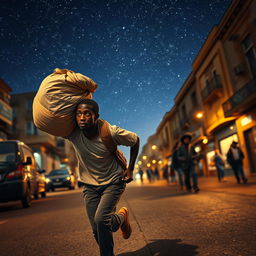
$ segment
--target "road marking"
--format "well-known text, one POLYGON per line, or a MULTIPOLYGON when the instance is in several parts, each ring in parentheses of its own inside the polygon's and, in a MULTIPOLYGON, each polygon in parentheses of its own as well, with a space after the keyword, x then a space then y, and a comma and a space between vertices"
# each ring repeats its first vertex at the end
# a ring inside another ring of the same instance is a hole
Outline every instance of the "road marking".
POLYGON ((0 225, 5 223, 9 220, 3 220, 1 221, 0 219, 0 225))

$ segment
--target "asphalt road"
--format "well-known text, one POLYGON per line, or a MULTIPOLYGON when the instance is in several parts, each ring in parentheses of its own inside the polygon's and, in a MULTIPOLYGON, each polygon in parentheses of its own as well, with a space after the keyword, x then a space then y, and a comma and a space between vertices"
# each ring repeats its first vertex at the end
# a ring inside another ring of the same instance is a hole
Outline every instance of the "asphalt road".
MULTIPOLYGON (((236 194, 208 190, 203 190, 198 194, 190 194, 179 191, 177 186, 162 186, 150 185, 141 186, 133 184, 128 186, 119 206, 127 206, 130 210, 130 217, 134 235, 129 240, 123 240, 119 231, 114 234, 116 255, 123 256, 196 256, 219 256, 223 255, 242 256, 256 256, 256 200, 255 196, 240 193, 236 194)), ((27 209, 23 209, 18 201, 0 205, 0 256, 18 256, 22 255, 31 256, 99 256, 97 245, 93 238, 83 205, 82 190, 68 191, 63 190, 52 193, 48 193, 47 198, 34 201, 31 207, 27 209)))

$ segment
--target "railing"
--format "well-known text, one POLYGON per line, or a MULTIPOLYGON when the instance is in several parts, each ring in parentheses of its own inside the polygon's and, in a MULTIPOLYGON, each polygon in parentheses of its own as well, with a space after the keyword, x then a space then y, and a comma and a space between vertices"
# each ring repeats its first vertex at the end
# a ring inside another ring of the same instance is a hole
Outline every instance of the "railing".
POLYGON ((252 95, 255 95, 256 89, 256 79, 253 79, 236 92, 235 92, 233 96, 229 98, 226 102, 223 103, 223 108, 225 115, 226 116, 231 115, 234 111, 235 107, 237 107, 245 102, 247 102, 248 98, 252 95))
POLYGON ((202 91, 202 94, 203 100, 206 100, 211 94, 214 90, 219 89, 223 87, 221 81, 221 80, 219 75, 215 75, 209 82, 206 86, 202 91))

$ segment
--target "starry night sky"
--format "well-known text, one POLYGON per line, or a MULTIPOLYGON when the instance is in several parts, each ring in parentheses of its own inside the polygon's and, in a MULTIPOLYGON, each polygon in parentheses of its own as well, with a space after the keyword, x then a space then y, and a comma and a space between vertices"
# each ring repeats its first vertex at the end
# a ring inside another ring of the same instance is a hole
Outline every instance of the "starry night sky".
POLYGON ((231 0, 116 0, 109 1, 91 0, 1 0, 0 13, 0 77, 13 89, 13 93, 36 91, 44 77, 53 72, 54 68, 67 68, 83 74, 90 77, 100 85, 93 98, 99 102, 101 117, 109 122, 138 133, 144 145, 149 135, 154 133, 165 112, 169 111, 173 104, 173 99, 187 77, 191 71, 191 65, 212 27, 220 21, 231 0))

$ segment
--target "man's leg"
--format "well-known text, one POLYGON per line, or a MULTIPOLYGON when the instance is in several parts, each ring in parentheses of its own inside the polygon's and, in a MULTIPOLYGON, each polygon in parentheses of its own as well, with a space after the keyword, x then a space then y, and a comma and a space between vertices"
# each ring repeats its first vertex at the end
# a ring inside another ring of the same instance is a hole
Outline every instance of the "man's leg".
POLYGON ((198 192, 199 191, 198 184, 198 179, 197 174, 195 168, 196 167, 192 165, 190 168, 190 174, 192 178, 193 182, 193 188, 195 192, 198 192))
POLYGON ((183 172, 181 168, 177 168, 177 170, 176 170, 178 174, 179 183, 181 188, 183 188, 184 185, 183 180, 183 172))
POLYGON ((217 170, 217 173, 219 182, 221 182, 222 178, 221 171, 220 167, 218 165, 216 166, 217 170))
POLYGON ((125 182, 118 182, 120 183, 111 184, 106 187, 103 192, 95 216, 94 221, 97 227, 97 232, 98 242, 100 249, 100 256, 114 256, 114 244, 112 232, 117 231, 122 224, 124 220, 124 214, 114 214, 118 202, 121 196, 125 189, 125 182))
POLYGON ((238 165, 237 164, 233 164, 232 168, 236 178, 238 184, 239 182, 240 184, 240 178, 238 172, 238 165))
POLYGON ((95 214, 99 204, 101 196, 99 189, 99 187, 95 186, 86 185, 83 192, 84 194, 84 199, 86 211, 93 231, 94 236, 98 244, 98 237, 97 227, 95 224, 94 220, 95 214))
POLYGON ((238 172, 240 177, 241 176, 244 183, 248 182, 247 181, 247 178, 245 177, 243 168, 242 164, 239 163, 238 168, 238 172))
POLYGON ((183 169, 183 170, 185 177, 185 183, 187 191, 191 191, 191 187, 190 176, 190 172, 189 168, 185 168, 187 169, 183 169))

